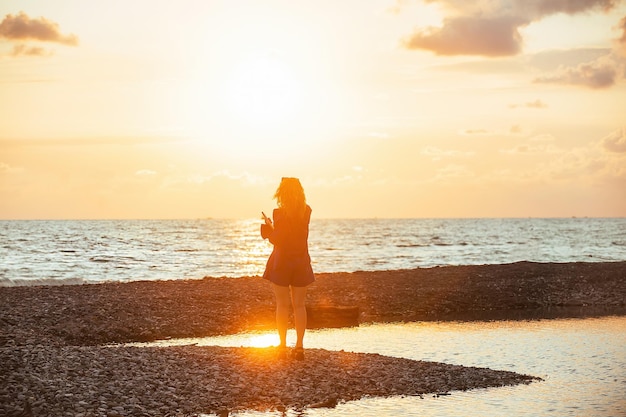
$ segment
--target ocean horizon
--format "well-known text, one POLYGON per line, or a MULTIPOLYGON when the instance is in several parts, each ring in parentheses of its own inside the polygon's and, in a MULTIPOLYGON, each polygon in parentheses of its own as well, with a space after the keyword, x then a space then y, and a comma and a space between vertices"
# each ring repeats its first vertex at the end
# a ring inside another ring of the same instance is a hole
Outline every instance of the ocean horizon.
MULTIPOLYGON (((259 236, 260 219, 206 219, 124 220, 111 219, 91 220, 0 220, 0 286, 98 283, 142 280, 197 279, 205 277, 235 277, 261 275, 272 247, 270 243, 259 236)), ((311 219, 309 247, 315 273, 389 270, 452 265, 498 264, 524 261, 537 262, 606 262, 626 260, 626 218, 429 218, 311 219)))

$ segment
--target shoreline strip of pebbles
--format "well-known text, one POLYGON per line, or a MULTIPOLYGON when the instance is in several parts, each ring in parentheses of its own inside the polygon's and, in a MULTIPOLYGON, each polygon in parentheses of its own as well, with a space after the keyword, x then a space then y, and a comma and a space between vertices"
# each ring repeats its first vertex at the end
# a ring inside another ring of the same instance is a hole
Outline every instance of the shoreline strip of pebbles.
POLYGON ((310 407, 333 407, 340 403, 367 397, 418 396, 430 393, 446 394, 451 391, 525 384, 540 380, 535 377, 504 371, 388 357, 382 355, 313 349, 306 350, 306 360, 278 359, 276 348, 236 348, 209 346, 135 347, 114 346, 3 346, 0 350, 3 373, 0 389, 0 414, 8 416, 192 416, 202 414, 228 415, 229 411, 257 410, 268 411, 303 410, 310 407))
MULTIPOLYGON (((359 308, 359 323, 374 323, 477 319, 521 319, 626 314, 626 261, 600 263, 544 263, 522 262, 499 265, 454 266, 387 271, 364 271, 318 274, 307 295, 307 305, 313 307, 332 308, 349 306, 359 308)), ((33 340, 53 340, 74 345, 96 345, 109 343, 144 342, 173 338, 214 336, 275 328, 274 298, 269 283, 259 277, 221 278, 206 277, 202 279, 54 286, 0 287, 0 340, 4 334, 30 344, 33 340)))

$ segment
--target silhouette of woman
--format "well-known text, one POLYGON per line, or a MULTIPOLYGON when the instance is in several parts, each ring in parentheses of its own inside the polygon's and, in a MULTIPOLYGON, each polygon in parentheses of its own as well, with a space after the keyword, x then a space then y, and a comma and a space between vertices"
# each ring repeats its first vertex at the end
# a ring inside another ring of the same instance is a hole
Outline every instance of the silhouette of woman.
POLYGON ((286 338, 288 323, 290 303, 293 305, 294 317, 297 339, 295 347, 292 353, 295 358, 300 360, 304 359, 303 341, 307 322, 307 314, 305 304, 307 286, 315 281, 308 249, 309 224, 312 210, 306 203, 305 192, 298 178, 283 177, 274 195, 278 207, 273 212, 273 221, 264 215, 265 222, 261 227, 261 236, 268 239, 274 246, 267 263, 263 278, 269 280, 272 284, 276 302, 276 318, 277 328, 280 339, 279 356, 286 357, 287 353, 286 338))

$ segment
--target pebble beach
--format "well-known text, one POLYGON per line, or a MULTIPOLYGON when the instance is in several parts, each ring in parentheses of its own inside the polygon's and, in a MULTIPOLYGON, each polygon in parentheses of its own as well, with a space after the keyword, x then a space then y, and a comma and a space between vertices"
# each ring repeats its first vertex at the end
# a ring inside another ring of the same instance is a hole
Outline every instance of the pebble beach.
MULTIPOLYGON (((455 391, 529 383, 542 383, 537 377, 505 371, 387 357, 379 355, 308 348, 304 361, 278 359, 274 348, 233 348, 210 346, 135 347, 124 343, 232 334, 253 330, 273 329, 273 297, 267 282, 258 277, 225 278, 207 277, 200 280, 147 281, 82 285, 14 287, 0 287, 0 414, 10 416, 158 416, 226 415, 242 410, 305 410, 312 407, 332 407, 339 403, 367 397, 446 395, 455 391)), ((389 271, 318 274, 306 300, 313 312, 336 307, 358 312, 358 323, 386 323, 409 321, 480 320, 596 316, 625 313, 626 287, 626 262, 590 263, 540 263, 521 262, 503 265, 455 266, 389 271)), ((333 326, 332 322, 317 322, 318 326, 333 326)))

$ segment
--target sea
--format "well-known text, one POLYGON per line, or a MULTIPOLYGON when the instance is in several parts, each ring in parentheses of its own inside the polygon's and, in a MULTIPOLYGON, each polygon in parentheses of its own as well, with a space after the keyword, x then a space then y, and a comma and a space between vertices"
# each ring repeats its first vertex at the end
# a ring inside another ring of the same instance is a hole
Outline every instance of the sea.
MULTIPOLYGON (((262 275, 266 261, 272 249, 271 244, 260 237, 260 219, 197 219, 189 220, 0 220, 0 286, 75 284, 145 280, 199 279, 205 277, 236 277, 262 275)), ((544 262, 601 262, 626 260, 626 218, 483 218, 479 219, 313 219, 310 225, 309 248, 315 273, 392 270, 454 265, 502 264, 521 261, 544 262)))

